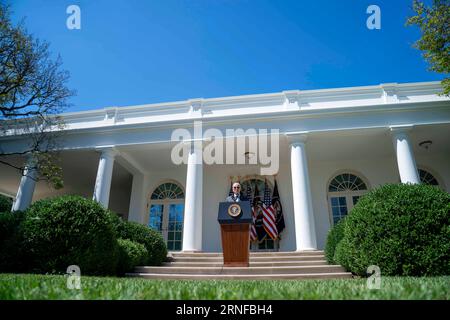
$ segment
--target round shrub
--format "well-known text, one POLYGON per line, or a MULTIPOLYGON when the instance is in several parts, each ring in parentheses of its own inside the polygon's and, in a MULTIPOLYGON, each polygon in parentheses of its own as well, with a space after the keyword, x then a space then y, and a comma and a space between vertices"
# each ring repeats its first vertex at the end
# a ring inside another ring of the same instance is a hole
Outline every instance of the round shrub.
POLYGON ((54 198, 37 201, 27 210, 23 227, 24 245, 31 258, 31 271, 45 273, 65 273, 68 265, 79 265, 82 275, 115 275, 118 258, 117 238, 112 221, 111 214, 96 202, 77 196, 62 196, 54 198))
POLYGON ((382 275, 424 276, 450 275, 450 195, 436 187, 426 185, 396 184, 389 184, 372 191, 360 199, 345 220, 343 227, 343 238, 336 247, 335 260, 354 273, 365 276, 367 267, 371 265, 376 265, 380 267, 382 275))
POLYGON ((148 252, 144 245, 127 239, 118 239, 119 252, 118 273, 121 275, 127 272, 131 272, 136 266, 145 264, 148 257, 148 252))
POLYGON ((336 263, 335 256, 335 252, 337 244, 342 240, 343 236, 343 231, 344 222, 345 218, 342 218, 341 220, 332 227, 328 234, 325 247, 325 256, 329 264, 334 264, 336 263))
POLYGON ((24 212, 4 212, 0 214, 0 272, 21 272, 25 271, 28 264, 26 256, 22 249, 23 236, 21 230, 21 225, 24 219, 24 212))
POLYGON ((125 222, 120 215, 110 210, 108 210, 113 227, 116 233, 119 237, 120 238, 119 234, 122 229, 122 226, 125 222))
POLYGON ((161 265, 163 261, 165 261, 167 254, 167 248, 165 243, 160 233, 157 232, 144 225, 134 222, 124 221, 117 225, 117 230, 119 238, 127 239, 144 245, 147 250, 148 254, 145 264, 150 265, 161 265))
POLYGON ((0 212, 8 212, 12 209, 12 205, 13 201, 10 197, 5 196, 1 194, 0 195, 0 212))

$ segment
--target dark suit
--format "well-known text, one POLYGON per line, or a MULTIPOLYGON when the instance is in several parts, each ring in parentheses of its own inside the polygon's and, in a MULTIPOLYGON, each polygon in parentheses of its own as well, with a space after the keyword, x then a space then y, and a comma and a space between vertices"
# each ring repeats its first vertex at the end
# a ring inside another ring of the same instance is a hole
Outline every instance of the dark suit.
POLYGON ((229 196, 226 198, 226 202, 233 202, 248 201, 247 197, 241 193, 240 194, 238 198, 233 197, 235 196, 233 195, 234 196, 229 196))

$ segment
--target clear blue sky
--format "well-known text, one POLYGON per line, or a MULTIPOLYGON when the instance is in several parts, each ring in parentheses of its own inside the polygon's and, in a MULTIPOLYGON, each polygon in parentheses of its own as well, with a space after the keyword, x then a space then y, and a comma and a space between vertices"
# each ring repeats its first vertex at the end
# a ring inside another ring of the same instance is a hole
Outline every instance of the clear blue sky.
POLYGON ((404 27, 406 18, 412 14, 412 0, 345 0, 327 1, 279 0, 275 1, 255 0, 186 0, 182 1, 162 0, 84 0, 22 0, 11 1, 14 21, 24 17, 27 29, 37 37, 50 42, 52 52, 62 55, 64 68, 71 72, 70 88, 77 90, 77 95, 71 99, 73 111, 101 108, 107 106, 119 106, 174 101, 186 99, 275 92, 296 89, 312 89, 369 85, 391 82, 409 82, 441 80, 444 76, 429 72, 420 52, 411 46, 420 34, 417 27, 404 27), (66 9, 71 3, 81 7, 81 30, 69 30, 66 26, 66 9), (381 30, 369 30, 366 26, 366 8, 371 4, 377 4, 381 9, 381 30))

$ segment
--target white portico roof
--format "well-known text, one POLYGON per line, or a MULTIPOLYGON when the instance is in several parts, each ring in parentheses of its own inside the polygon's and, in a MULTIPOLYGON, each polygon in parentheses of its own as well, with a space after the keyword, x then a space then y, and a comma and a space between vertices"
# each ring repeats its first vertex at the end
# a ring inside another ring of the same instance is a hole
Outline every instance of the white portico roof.
POLYGON ((121 107, 108 107, 103 109, 61 114, 70 130, 127 126, 137 126, 144 124, 157 126, 179 124, 187 121, 200 120, 211 122, 217 121, 221 122, 229 120, 233 121, 246 119, 250 120, 279 117, 306 116, 344 112, 353 112, 367 110, 400 109, 404 106, 419 105, 425 103, 438 103, 450 100, 446 97, 437 95, 441 90, 440 82, 431 82, 409 83, 399 84, 393 83, 370 86, 312 90, 294 90, 275 93, 238 96, 204 99, 200 98, 174 102, 121 107))
MULTIPOLYGON (((194 121, 201 121, 204 131, 210 128, 218 129, 224 136, 227 129, 279 130, 280 134, 293 137, 297 133, 308 133, 312 136, 332 133, 333 135, 351 131, 367 133, 371 130, 384 132, 393 127, 402 126, 416 127, 434 125, 450 126, 450 97, 438 95, 442 90, 440 82, 402 83, 394 83, 360 87, 313 90, 293 90, 276 93, 205 99, 193 99, 175 102, 122 107, 111 107, 95 110, 61 114, 66 124, 64 139, 63 150, 96 149, 106 147, 126 147, 173 143, 172 134, 175 129, 184 128, 193 133, 194 121)), ((3 151, 16 152, 22 149, 26 143, 22 136, 4 135, 0 140, 3 151)))

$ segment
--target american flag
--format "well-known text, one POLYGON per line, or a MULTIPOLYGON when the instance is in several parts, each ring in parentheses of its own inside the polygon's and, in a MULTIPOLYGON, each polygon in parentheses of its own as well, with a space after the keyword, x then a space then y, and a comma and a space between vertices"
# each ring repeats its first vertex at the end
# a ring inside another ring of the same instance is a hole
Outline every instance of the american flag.
POLYGON ((254 210, 255 226, 257 236, 257 240, 260 242, 264 240, 266 238, 267 234, 266 230, 264 229, 263 222, 263 216, 262 207, 263 203, 259 194, 258 184, 256 182, 254 185, 255 191, 254 189, 253 206, 254 210))
POLYGON ((256 241, 257 239, 257 234, 255 226, 255 219, 256 221, 255 210, 253 204, 253 199, 252 192, 251 188, 250 183, 247 183, 246 194, 247 199, 249 200, 252 205, 252 215, 253 221, 251 225, 250 236, 250 240, 252 241, 256 241))
POLYGON ((267 184, 267 180, 265 180, 265 184, 264 197, 262 209, 263 211, 263 224, 264 228, 269 236, 274 240, 278 238, 278 233, 276 225, 276 211, 272 204, 271 195, 270 196, 270 191, 267 184))

